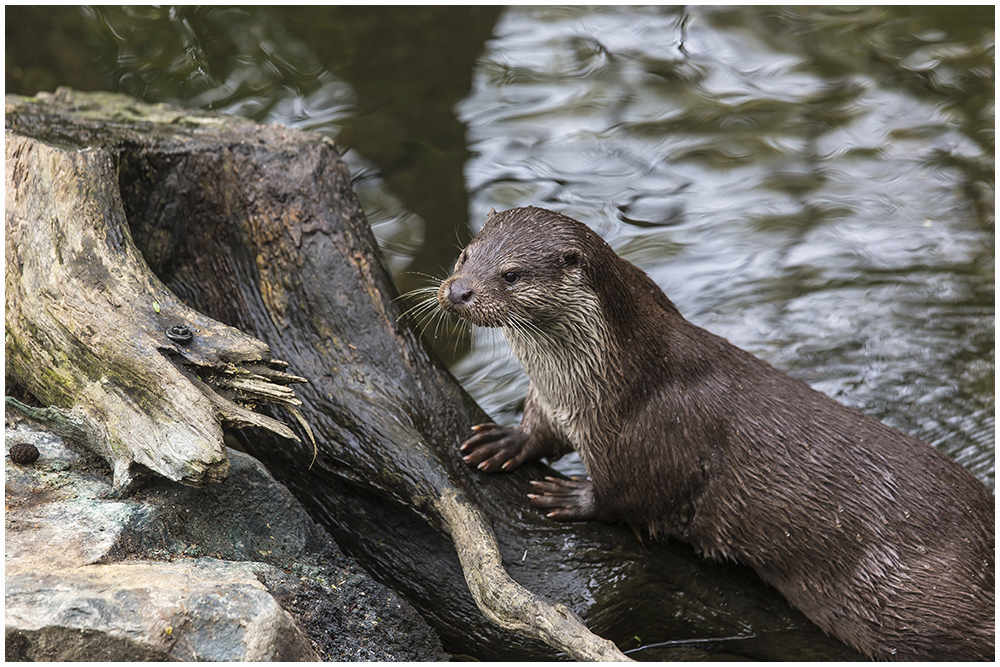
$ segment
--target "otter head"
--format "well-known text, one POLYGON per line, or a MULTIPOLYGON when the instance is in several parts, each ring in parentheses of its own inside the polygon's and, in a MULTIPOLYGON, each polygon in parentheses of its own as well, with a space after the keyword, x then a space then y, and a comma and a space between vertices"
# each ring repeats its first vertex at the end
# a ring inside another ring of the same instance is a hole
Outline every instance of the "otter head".
POLYGON ((599 291, 607 282, 607 268, 622 262, 599 236, 582 223, 546 209, 527 207, 491 214, 482 230, 460 255, 454 272, 439 288, 437 298, 442 310, 454 313, 479 326, 501 328, 512 349, 533 380, 550 384, 556 377, 570 382, 592 375, 613 347, 608 344, 608 302, 599 291))
POLYGON ((445 311, 457 314, 478 326, 512 328, 528 332, 558 324, 569 314, 579 313, 582 308, 592 307, 596 298, 587 278, 587 265, 594 248, 607 247, 601 239, 582 223, 545 209, 524 207, 498 213, 492 210, 482 230, 462 252, 452 275, 438 289, 438 302, 445 311))

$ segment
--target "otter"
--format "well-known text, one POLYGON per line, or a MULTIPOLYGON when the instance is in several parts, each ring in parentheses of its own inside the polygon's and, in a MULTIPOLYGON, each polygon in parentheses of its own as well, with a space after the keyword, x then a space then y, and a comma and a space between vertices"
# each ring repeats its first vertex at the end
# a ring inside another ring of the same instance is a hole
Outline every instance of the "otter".
POLYGON ((438 287, 439 307, 482 327, 500 327, 530 379, 520 426, 478 425, 460 449, 466 463, 488 473, 513 470, 524 463, 577 450, 590 478, 533 480, 530 501, 557 521, 593 520, 643 526, 655 537, 676 537, 691 544, 705 557, 747 564, 823 630, 872 658, 891 660, 992 660, 994 656, 994 497, 970 472, 928 444, 848 408, 684 318, 672 302, 642 270, 620 257, 584 223, 545 209, 529 207, 490 213, 484 228, 462 252, 452 275, 438 287))

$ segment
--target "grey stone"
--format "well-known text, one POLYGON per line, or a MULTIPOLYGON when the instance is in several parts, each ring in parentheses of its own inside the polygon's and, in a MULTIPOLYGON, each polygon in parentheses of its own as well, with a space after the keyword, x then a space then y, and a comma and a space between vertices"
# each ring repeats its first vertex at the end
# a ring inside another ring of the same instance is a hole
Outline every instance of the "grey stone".
POLYGON ((172 562, 136 561, 49 571, 19 569, 6 574, 5 599, 5 622, 9 639, 13 627, 27 650, 21 655, 36 661, 97 660, 131 661, 136 660, 230 661, 316 660, 320 659, 296 623, 260 582, 254 569, 271 566, 204 559, 185 559, 172 562))
POLYGON ((203 488, 187 487, 154 478, 128 499, 113 499, 110 472, 97 456, 77 452, 56 436, 23 421, 5 429, 5 449, 20 441, 36 445, 41 455, 35 463, 22 465, 6 459, 5 570, 5 658, 9 660, 215 660, 446 660, 436 637, 420 616, 395 593, 375 582, 344 556, 288 492, 253 457, 228 449, 232 472, 226 481, 203 488))

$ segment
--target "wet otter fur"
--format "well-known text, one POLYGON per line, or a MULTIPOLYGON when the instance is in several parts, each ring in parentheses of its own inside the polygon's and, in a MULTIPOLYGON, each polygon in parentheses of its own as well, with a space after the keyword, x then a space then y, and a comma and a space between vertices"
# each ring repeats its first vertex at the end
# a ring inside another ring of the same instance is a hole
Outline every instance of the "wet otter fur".
POLYGON ((578 221, 531 206, 492 214, 481 232, 462 253, 453 274, 439 286, 438 305, 480 326, 501 328, 531 381, 520 426, 480 425, 460 449, 468 463, 486 472, 512 470, 524 462, 579 451, 590 481, 553 479, 535 482, 531 502, 557 520, 596 520, 646 526, 653 535, 677 537, 694 545, 706 557, 747 563, 823 630, 875 659, 993 660, 994 656, 994 497, 971 473, 932 447, 846 407, 687 320, 643 271, 617 256, 600 237, 578 221))

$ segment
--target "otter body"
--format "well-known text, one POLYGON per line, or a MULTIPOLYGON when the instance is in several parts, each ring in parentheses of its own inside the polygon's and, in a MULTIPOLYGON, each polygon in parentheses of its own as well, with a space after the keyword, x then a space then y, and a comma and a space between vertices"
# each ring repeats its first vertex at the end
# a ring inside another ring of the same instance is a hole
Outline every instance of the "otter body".
POLYGON ((557 520, 596 520, 646 526, 655 536, 672 536, 691 543, 707 557, 746 563, 826 632, 876 659, 994 659, 994 497, 971 473, 929 445, 848 408, 685 319, 647 274, 618 256, 599 236, 577 220, 530 206, 492 214, 438 291, 439 306, 480 326, 501 328, 530 378, 522 423, 517 428, 481 424, 461 448, 467 462, 487 472, 510 470, 527 461, 579 451, 590 481, 546 479, 535 483, 531 501, 557 520))

